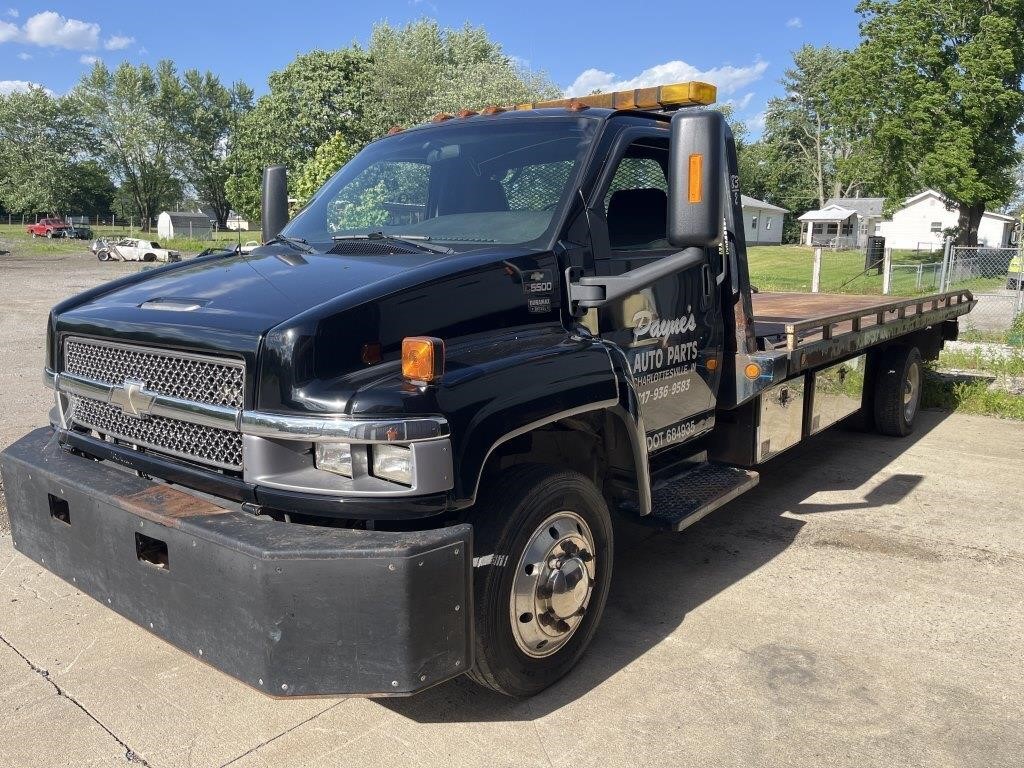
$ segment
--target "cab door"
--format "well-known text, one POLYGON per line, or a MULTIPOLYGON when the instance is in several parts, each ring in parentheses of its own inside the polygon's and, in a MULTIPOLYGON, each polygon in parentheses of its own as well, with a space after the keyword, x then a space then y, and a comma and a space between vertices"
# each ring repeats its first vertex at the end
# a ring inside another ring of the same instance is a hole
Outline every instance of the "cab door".
MULTIPOLYGON (((712 428, 722 353, 723 331, 717 286, 721 269, 721 256, 716 249, 708 249, 708 262, 669 275, 631 295, 597 310, 596 322, 598 335, 622 349, 631 370, 651 453, 686 442, 712 428)), ((596 274, 618 275, 678 252, 668 242, 666 233, 669 143, 668 130, 635 128, 625 131, 613 150, 590 205, 596 274)))

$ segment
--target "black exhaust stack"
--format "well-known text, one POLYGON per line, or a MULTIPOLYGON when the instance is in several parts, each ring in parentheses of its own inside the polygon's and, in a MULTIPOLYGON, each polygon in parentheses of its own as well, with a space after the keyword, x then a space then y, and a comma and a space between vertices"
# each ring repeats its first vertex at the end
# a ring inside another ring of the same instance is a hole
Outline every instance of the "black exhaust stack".
POLYGON ((278 235, 287 223, 289 218, 288 213, 287 171, 283 164, 265 167, 263 178, 261 199, 262 219, 262 237, 264 243, 268 242, 278 235))

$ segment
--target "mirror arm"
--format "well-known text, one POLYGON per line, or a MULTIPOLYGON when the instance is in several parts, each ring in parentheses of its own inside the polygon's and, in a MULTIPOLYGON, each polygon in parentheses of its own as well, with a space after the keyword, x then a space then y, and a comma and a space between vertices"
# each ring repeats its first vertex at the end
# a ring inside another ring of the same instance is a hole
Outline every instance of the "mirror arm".
POLYGON ((578 282, 572 282, 567 269, 566 276, 570 303, 574 308, 587 309, 599 307, 632 294, 667 276, 705 264, 707 259, 704 249, 697 247, 689 247, 681 251, 617 276, 587 276, 580 278, 578 282))

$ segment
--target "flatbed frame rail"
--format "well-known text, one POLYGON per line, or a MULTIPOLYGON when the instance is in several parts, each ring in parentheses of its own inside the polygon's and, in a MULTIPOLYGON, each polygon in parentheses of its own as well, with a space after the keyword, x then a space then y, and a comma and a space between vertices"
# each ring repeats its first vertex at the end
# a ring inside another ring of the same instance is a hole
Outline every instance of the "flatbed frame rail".
POLYGON ((967 314, 977 303, 969 290, 964 289, 937 294, 870 305, 836 314, 821 315, 785 323, 786 348, 790 355, 790 372, 794 373, 858 351, 864 348, 967 314))

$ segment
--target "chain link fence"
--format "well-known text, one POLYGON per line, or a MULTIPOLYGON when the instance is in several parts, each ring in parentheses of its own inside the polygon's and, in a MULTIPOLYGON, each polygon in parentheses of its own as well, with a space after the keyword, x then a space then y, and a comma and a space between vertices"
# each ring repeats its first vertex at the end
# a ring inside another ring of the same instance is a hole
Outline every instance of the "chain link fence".
POLYGON ((960 321, 967 338, 996 341, 1024 346, 1024 252, 1018 247, 995 248, 950 246, 945 268, 940 278, 942 290, 965 288, 970 290, 978 302, 973 311, 960 321))

